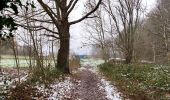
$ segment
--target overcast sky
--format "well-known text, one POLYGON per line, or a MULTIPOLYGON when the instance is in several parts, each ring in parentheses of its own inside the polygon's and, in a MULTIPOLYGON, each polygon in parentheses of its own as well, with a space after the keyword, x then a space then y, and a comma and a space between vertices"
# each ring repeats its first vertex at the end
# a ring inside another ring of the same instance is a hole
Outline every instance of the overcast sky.
MULTIPOLYGON (((80 23, 72 26, 70 31, 71 33, 71 47, 70 45, 71 52, 73 51, 77 53, 78 54, 89 54, 91 50, 91 48, 86 46, 87 47, 83 47, 83 44, 81 44, 85 41, 86 41, 88 40, 83 37, 88 33, 86 33, 84 28, 83 27, 83 22, 80 23)), ((73 12, 71 18, 76 19, 76 18, 80 18, 82 16, 83 10, 83 4, 81 3, 79 3, 75 10, 77 11, 73 12)), ((156 0, 144 0, 143 3, 143 4, 146 8, 148 13, 151 9, 153 9, 156 3, 156 0)))

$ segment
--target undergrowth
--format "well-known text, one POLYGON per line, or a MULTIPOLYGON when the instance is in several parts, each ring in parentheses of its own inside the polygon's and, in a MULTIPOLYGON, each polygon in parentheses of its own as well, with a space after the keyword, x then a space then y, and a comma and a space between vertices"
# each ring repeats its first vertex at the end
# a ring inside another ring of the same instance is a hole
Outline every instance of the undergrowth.
MULTIPOLYGON (((26 81, 19 84, 17 84, 15 88, 11 88, 9 92, 8 94, 7 92, 6 99, 9 100, 34 100, 33 97, 39 98, 44 96, 43 95, 40 90, 39 92, 37 87, 36 89, 36 86, 42 85, 46 87, 47 88, 49 88, 50 85, 57 80, 58 80, 63 77, 63 73, 62 73, 55 68, 51 67, 47 68, 47 67, 42 70, 38 69, 36 69, 32 70, 31 74, 28 77, 26 81)), ((37 100, 36 98, 35 100, 37 100)), ((42 98, 41 100, 43 100, 42 98)))
POLYGON ((45 68, 42 70, 38 69, 34 69, 32 72, 32 73, 28 79, 27 78, 27 83, 35 85, 33 84, 43 84, 47 85, 53 83, 54 82, 61 77, 62 77, 63 73, 58 70, 55 68, 45 68))
POLYGON ((99 65, 100 71, 115 84, 118 88, 125 96, 125 98, 129 98, 133 100, 169 100, 170 98, 170 67, 168 66, 157 65, 151 64, 128 64, 130 65, 121 64, 113 65, 115 64, 104 63, 106 64, 99 65))

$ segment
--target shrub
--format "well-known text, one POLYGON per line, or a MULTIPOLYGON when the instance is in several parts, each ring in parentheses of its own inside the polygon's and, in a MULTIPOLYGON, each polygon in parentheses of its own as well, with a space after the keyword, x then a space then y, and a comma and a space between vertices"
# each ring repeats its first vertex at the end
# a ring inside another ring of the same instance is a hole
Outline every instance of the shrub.
POLYGON ((62 72, 58 71, 56 68, 50 67, 51 68, 47 67, 42 70, 38 69, 34 69, 31 75, 27 81, 29 84, 33 84, 38 83, 47 85, 55 81, 57 80, 55 79, 58 79, 62 74, 62 72))

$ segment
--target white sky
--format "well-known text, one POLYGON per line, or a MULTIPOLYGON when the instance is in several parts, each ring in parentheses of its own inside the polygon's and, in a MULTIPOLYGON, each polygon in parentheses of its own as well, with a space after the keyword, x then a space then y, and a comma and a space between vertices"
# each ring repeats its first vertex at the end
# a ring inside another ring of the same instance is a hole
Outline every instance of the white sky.
MULTIPOLYGON (((83 37, 87 34, 86 33, 84 30, 83 26, 83 22, 82 22, 80 23, 79 23, 75 25, 72 26, 70 31, 71 35, 71 42, 70 49, 78 54, 89 54, 91 50, 91 48, 86 46, 87 47, 83 47, 83 41, 87 41, 88 40, 83 37)), ((76 9, 75 7, 75 12, 73 12, 71 18, 75 18, 73 19, 80 18, 82 16, 83 10, 83 4, 79 3, 77 7, 76 9)), ((148 12, 155 7, 156 3, 156 0, 144 0, 143 3, 144 6, 146 7, 147 11, 148 12)))

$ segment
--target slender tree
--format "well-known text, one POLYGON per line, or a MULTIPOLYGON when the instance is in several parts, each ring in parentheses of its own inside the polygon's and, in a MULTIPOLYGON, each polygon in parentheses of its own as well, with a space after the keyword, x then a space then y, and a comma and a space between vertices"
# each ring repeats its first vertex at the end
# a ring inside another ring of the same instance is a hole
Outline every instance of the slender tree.
MULTIPOLYGON (((153 9, 151 13, 149 15, 148 22, 150 25, 148 29, 149 31, 152 35, 152 40, 155 40, 156 51, 156 55, 158 55, 162 58, 165 58, 167 61, 169 58, 169 54, 170 50, 169 46, 170 32, 170 24, 169 26, 170 22, 170 2, 167 0, 159 0, 158 3, 158 4, 155 9, 153 9), (157 43, 158 38, 160 43, 157 43), (161 52, 163 53, 160 53, 161 52)), ((158 60, 160 61, 159 57, 158 60)))
MULTIPOLYGON (((99 49, 100 49, 103 60, 106 62, 109 57, 108 50, 109 47, 107 46, 109 46, 106 40, 108 39, 106 27, 107 27, 107 23, 106 23, 107 21, 104 15, 105 14, 104 10, 102 6, 98 7, 100 8, 92 15, 96 16, 96 18, 87 20, 85 23, 86 26, 85 29, 89 34, 88 38, 86 39, 88 39, 88 43, 86 44, 91 45, 97 47, 99 49)), ((93 8, 93 6, 96 6, 96 0, 88 0, 88 2, 86 6, 87 6, 88 10, 94 9, 93 8)))

